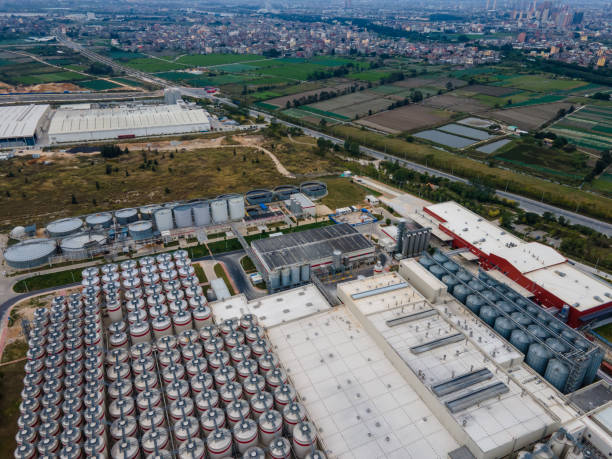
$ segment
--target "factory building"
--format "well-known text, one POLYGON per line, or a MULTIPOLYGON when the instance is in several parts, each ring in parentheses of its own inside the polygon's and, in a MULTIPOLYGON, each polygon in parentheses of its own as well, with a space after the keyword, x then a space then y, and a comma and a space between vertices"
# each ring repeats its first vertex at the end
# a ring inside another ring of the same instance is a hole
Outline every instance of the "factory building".
POLYGON ((48 133, 50 142, 54 144, 60 143, 129 138, 210 131, 210 120, 207 112, 199 108, 192 108, 182 104, 145 106, 147 105, 83 110, 57 110, 52 117, 48 133))
POLYGON ((552 307, 560 310, 561 314, 567 315, 568 322, 571 326, 576 327, 596 318, 603 318, 612 314, 612 289, 609 285, 586 274, 570 264, 564 256, 551 247, 535 242, 525 242, 455 202, 447 202, 424 207, 424 211, 433 221, 437 222, 437 229, 450 237, 454 248, 467 248, 485 270, 496 269, 522 287, 531 292, 538 303, 547 308, 552 307))
POLYGON ((316 207, 313 201, 309 197, 302 193, 296 193, 291 195, 289 199, 284 202, 286 206, 295 216, 300 217, 312 217, 316 216, 316 207))
POLYGON ((0 147, 30 146, 35 144, 39 135, 41 125, 45 117, 50 110, 50 105, 22 105, 20 106, 10 106, 0 107, 0 147))
POLYGON ((375 256, 375 249, 371 242, 355 229, 347 224, 337 224, 253 241, 251 245, 256 261, 266 271, 261 273, 268 281, 268 287, 272 290, 293 286, 310 280, 310 269, 327 269, 342 270, 357 263, 373 260, 375 256))

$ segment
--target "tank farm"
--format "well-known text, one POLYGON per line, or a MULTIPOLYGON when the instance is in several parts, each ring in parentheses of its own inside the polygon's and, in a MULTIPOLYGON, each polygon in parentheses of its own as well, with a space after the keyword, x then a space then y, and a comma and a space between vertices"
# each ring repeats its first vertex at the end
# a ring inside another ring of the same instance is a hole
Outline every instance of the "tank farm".
POLYGON ((464 270, 440 251, 430 255, 424 252, 419 262, 446 285, 449 293, 485 323, 525 355, 525 362, 565 395, 593 383, 604 356, 604 351, 544 309, 493 278, 481 270, 476 277, 464 270))
POLYGON ((86 269, 80 290, 65 296, 55 296, 49 307, 36 309, 30 328, 15 457, 112 458, 130 459, 139 458, 323 458, 316 432, 286 371, 281 367, 264 330, 254 315, 246 315, 216 324, 185 250, 86 269))

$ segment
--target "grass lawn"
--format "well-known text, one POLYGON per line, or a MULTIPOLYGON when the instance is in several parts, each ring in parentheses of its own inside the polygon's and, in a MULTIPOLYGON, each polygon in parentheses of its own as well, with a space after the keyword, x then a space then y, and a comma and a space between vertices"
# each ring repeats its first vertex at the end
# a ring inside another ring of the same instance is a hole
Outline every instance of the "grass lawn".
POLYGON ((612 342, 612 324, 608 324, 594 330, 597 333, 609 341, 612 342))
POLYGON ((240 263, 245 273, 249 274, 257 272, 257 269, 254 264, 250 257, 246 256, 240 260, 240 263))
POLYGON ((510 87, 532 91, 539 92, 546 92, 560 90, 568 90, 577 88, 586 85, 587 83, 579 80, 561 79, 554 79, 541 75, 522 75, 503 80, 502 86, 510 87))
POLYGON ((604 173, 598 178, 592 182, 591 187, 596 190, 607 195, 612 196, 612 173, 604 173))
POLYGON ((227 286, 229 291, 232 296, 236 294, 233 288, 231 283, 228 278, 225 272, 225 271, 220 263, 216 263, 214 267, 214 271, 218 278, 222 278, 227 286))
POLYGON ((78 268, 80 269, 69 270, 39 275, 19 281, 14 285, 13 290, 18 293, 24 293, 30 291, 34 291, 52 287, 57 287, 81 281, 82 279, 81 273, 83 268, 78 268))
POLYGON ((370 193, 367 189, 353 182, 349 178, 338 177, 324 178, 323 180, 327 185, 329 194, 320 201, 329 207, 332 211, 338 208, 344 207, 352 205, 357 205, 361 203, 365 200, 365 196, 370 193))
POLYGON ((0 415, 2 419, 0 426, 0 457, 13 457, 13 453, 16 446, 15 437, 17 430, 17 420, 19 416, 19 405, 21 401, 20 393, 23 387, 22 379, 25 375, 24 366, 24 362, 18 362, 13 364, 0 367, 0 415))
POLYGON ((208 281, 203 268, 202 267, 199 263, 194 263, 193 265, 196 276, 197 276, 200 283, 207 283, 208 281))
POLYGON ((28 349, 28 346, 25 340, 18 340, 10 343, 5 346, 2 356, 2 363, 8 362, 19 359, 25 357, 28 349))
POLYGON ((29 85, 60 82, 68 82, 88 79, 89 77, 78 73, 67 71, 59 71, 61 72, 42 73, 40 74, 24 75, 17 77, 16 80, 19 84, 29 85))

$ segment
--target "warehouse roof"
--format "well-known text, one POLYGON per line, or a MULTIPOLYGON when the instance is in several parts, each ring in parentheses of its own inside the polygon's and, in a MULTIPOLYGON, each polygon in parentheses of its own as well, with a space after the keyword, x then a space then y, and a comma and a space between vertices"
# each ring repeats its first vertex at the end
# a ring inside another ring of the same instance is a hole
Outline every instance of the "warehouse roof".
POLYGON ((305 264, 331 257, 334 250, 339 250, 344 254, 358 251, 373 250, 373 245, 360 233, 348 224, 337 224, 298 232, 285 234, 281 236, 253 241, 251 246, 270 271, 285 266, 296 264, 305 264))
POLYGON ((28 137, 34 137, 36 129, 41 119, 50 106, 48 105, 22 105, 20 106, 12 106, 0 107, 0 139, 4 139, 28 137))
POLYGON ((64 110, 57 110, 51 121, 48 135, 84 132, 89 132, 156 127, 176 126, 206 124, 210 122, 207 113, 201 109, 189 109, 179 105, 156 105, 152 106, 141 106, 83 110, 68 109, 64 110))

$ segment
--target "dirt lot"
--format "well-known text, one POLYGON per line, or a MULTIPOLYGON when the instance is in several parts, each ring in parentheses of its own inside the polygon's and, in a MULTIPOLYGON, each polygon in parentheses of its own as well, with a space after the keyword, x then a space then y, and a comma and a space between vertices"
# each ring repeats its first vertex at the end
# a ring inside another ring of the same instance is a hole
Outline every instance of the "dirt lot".
POLYGON ((488 106, 476 100, 455 95, 452 92, 432 97, 424 100, 423 104, 431 107, 473 113, 478 113, 483 112, 489 109, 488 106))
POLYGON ((524 130, 531 130, 536 129, 546 122, 552 119, 561 108, 568 109, 571 104, 565 103, 552 103, 550 104, 534 105, 530 106, 520 107, 503 110, 496 110, 486 113, 485 116, 511 125, 515 125, 524 130))
POLYGON ((324 88, 307 91, 271 99, 265 101, 266 104, 274 105, 280 107, 285 108, 288 101, 291 102, 296 99, 300 99, 302 97, 307 97, 313 95, 317 95, 324 91, 341 91, 346 88, 350 87, 350 84, 343 84, 341 85, 329 86, 324 88))
POLYGON ((74 84, 70 83, 52 83, 40 84, 28 86, 12 86, 5 83, 0 82, 0 88, 7 91, 11 93, 20 92, 28 92, 32 93, 41 92, 52 92, 75 91, 80 91, 83 89, 78 86, 74 84))
POLYGON ((394 110, 382 112, 364 119, 357 121, 359 124, 394 134, 404 131, 409 131, 435 125, 445 121, 451 116, 451 112, 439 110, 419 105, 412 104, 394 110))
POLYGON ((463 92, 470 93, 479 94, 496 97, 503 97, 516 92, 516 90, 512 88, 483 85, 476 84, 463 88, 463 92))

